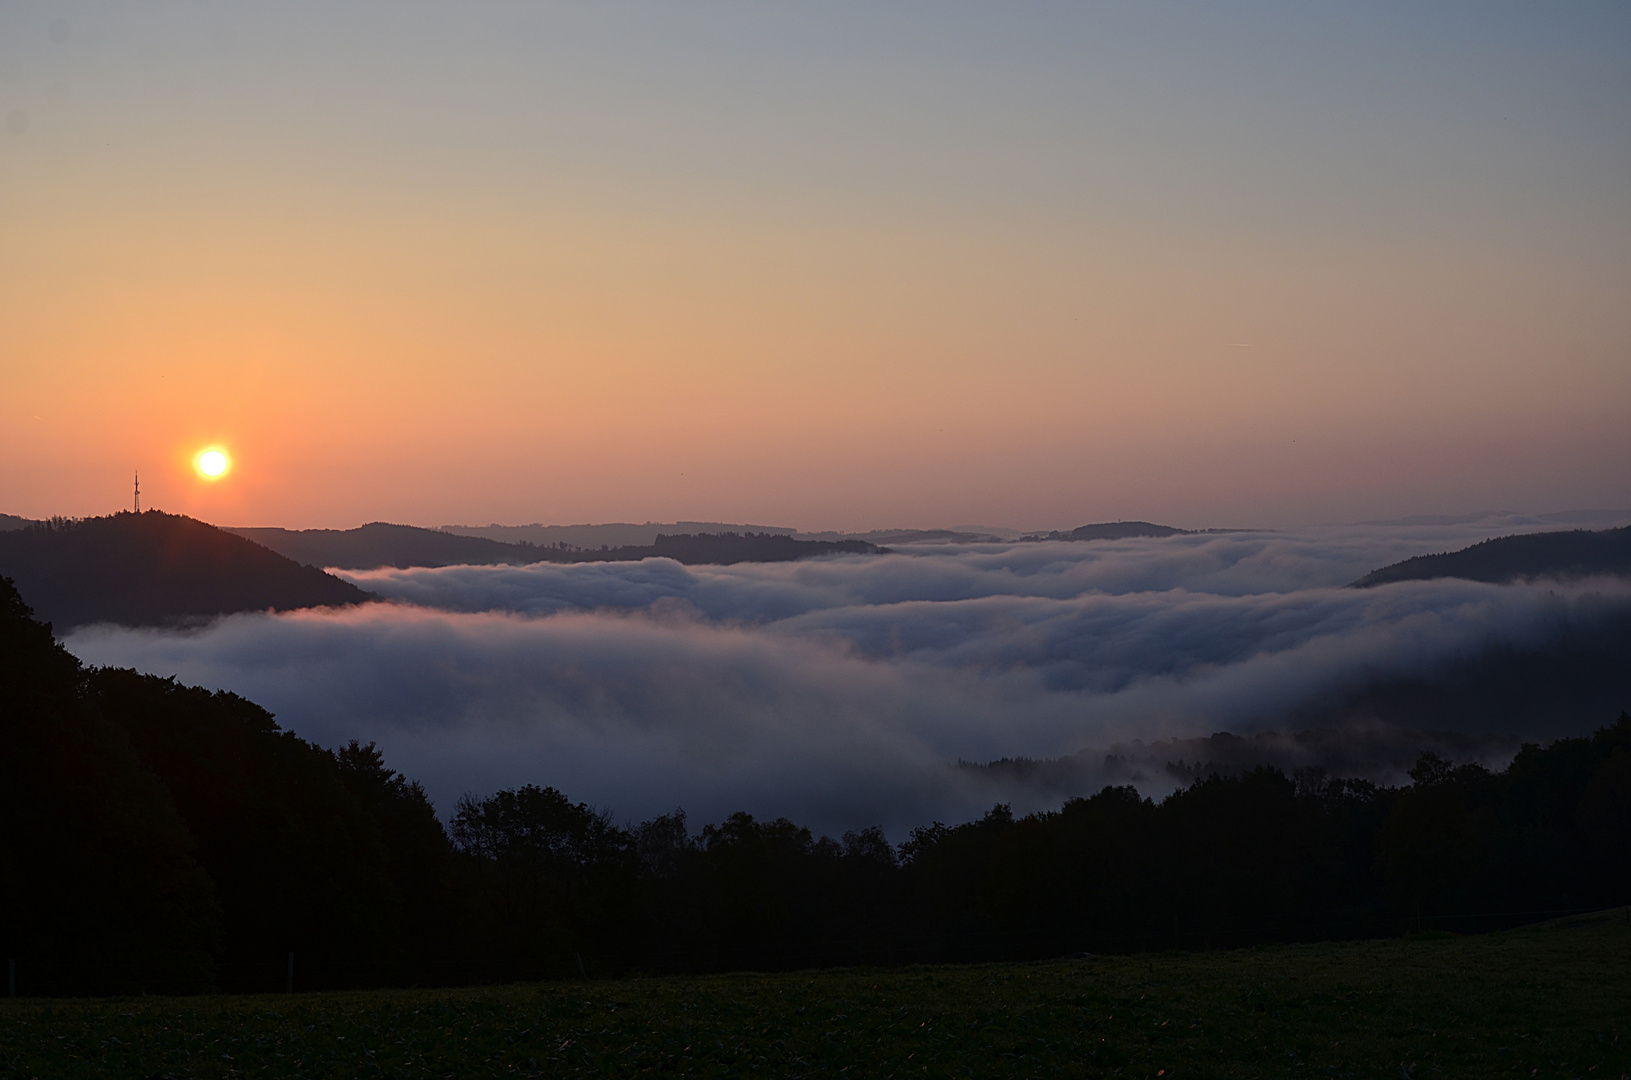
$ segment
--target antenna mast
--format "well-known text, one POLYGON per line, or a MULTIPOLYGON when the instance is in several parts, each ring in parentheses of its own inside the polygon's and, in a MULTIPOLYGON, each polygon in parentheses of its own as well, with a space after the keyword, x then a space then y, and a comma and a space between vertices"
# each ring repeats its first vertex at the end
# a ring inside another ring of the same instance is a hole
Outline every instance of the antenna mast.
POLYGON ((134 512, 139 515, 141 513, 140 500, 139 477, 139 470, 136 470, 134 481, 134 512))

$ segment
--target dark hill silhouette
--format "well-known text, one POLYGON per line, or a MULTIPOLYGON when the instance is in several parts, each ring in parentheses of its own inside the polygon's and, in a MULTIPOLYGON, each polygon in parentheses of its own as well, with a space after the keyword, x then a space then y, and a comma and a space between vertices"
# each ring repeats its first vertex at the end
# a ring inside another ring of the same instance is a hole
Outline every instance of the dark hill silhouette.
POLYGON ((1082 541, 1152 537, 1156 538, 1177 535, 1187 535, 1193 531, 1142 521, 1118 521, 1084 525, 1069 531, 1056 531, 1028 536, 1026 540, 1059 540, 1082 541))
POLYGON ((965 544, 998 541, 998 537, 973 532, 941 529, 924 530, 914 529, 899 529, 895 530, 874 530, 867 533, 836 537, 840 539, 862 540, 878 544, 929 543, 948 543, 965 544))
POLYGON ((24 528, 39 523, 34 520, 8 514, 0 514, 0 531, 10 531, 24 528))
POLYGON ((549 546, 506 542, 404 525, 373 523, 351 530, 289 530, 273 528, 235 528, 226 530, 311 566, 358 570, 387 566, 399 568, 462 565, 520 565, 541 562, 633 561, 661 556, 692 565, 788 561, 831 554, 880 553, 887 550, 865 541, 801 541, 781 533, 657 534, 652 544, 591 550, 564 544, 549 546))
POLYGON ((280 729, 266 710, 230 692, 205 690, 129 670, 85 668, 37 621, 10 582, 0 576, 0 873, 0 947, 23 994, 139 992, 282 988, 288 953, 299 953, 304 985, 334 985, 358 969, 390 977, 393 963, 434 954, 460 919, 448 906, 452 851, 423 790, 386 770, 371 745, 329 752, 280 729))
POLYGON ((234 612, 351 604, 366 601, 371 596, 355 586, 195 519, 153 511, 74 520, 58 519, 0 533, 0 575, 10 577, 35 611, 59 630, 103 621, 133 626, 167 625, 234 612))
POLYGON ((530 544, 516 544, 410 526, 376 522, 348 530, 319 529, 293 530, 278 528, 230 528, 226 530, 308 566, 363 570, 389 566, 399 568, 460 565, 521 564, 540 561, 542 549, 530 544))
POLYGON ((1575 530, 1512 536, 1491 539, 1454 552, 1420 556, 1375 570, 1349 587, 1365 588, 1398 581, 1452 577, 1492 583, 1506 583, 1529 578, 1575 578, 1599 574, 1631 574, 1631 527, 1598 531, 1575 530))
POLYGON ((725 533, 712 535, 659 535, 651 548, 622 548, 610 554, 619 559, 633 559, 656 556, 670 558, 685 564, 729 564, 745 562, 781 562, 834 554, 884 554, 888 550, 861 540, 815 541, 798 540, 779 534, 725 533))

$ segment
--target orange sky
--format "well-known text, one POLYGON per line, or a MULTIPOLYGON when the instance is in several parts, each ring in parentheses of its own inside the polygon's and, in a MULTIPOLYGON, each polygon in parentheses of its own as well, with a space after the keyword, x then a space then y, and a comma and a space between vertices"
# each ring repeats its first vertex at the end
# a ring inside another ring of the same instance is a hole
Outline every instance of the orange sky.
POLYGON ((434 8, 218 12, 161 5, 96 9, 20 4, 0 19, 0 511, 34 516, 122 508, 137 466, 148 504, 225 523, 344 527, 379 518, 416 523, 711 519, 824 528, 993 524, 1048 528, 1132 516, 1192 525, 1275 525, 1420 512, 1631 505, 1631 131, 1623 11, 1554 19, 1543 42, 1533 26, 1460 24, 1444 13, 1378 19, 1257 12, 1291 43, 1204 22, 1147 24, 1139 16, 928 8, 896 20, 861 7, 570 11, 491 5, 468 18, 434 8), (218 441, 234 452, 232 475, 204 485, 190 467, 197 448, 218 441))

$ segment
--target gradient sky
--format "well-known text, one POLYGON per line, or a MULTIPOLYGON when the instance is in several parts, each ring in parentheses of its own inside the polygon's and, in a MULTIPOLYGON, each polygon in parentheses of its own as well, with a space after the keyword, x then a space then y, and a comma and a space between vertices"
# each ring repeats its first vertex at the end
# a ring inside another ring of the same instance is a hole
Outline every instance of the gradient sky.
POLYGON ((1344 4, 314 4, 3 3, 0 12, 0 512, 94 514, 126 506, 136 466, 149 504, 230 524, 344 527, 379 518, 416 523, 713 519, 831 529, 981 523, 1037 528, 1136 516, 1190 526, 1281 525, 1415 513, 1631 507, 1631 4, 1344 4), (237 467, 214 485, 193 476, 191 454, 213 441, 231 447, 237 467))

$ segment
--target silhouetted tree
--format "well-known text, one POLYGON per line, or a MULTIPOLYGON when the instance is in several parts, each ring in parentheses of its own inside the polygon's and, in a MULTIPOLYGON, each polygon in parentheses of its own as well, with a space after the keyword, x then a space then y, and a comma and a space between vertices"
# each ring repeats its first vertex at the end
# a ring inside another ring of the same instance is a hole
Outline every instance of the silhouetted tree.
POLYGON ((120 727, 85 705, 81 691, 84 675, 77 660, 53 640, 49 626, 35 621, 8 579, 0 578, 0 944, 1 960, 16 960, 22 992, 186 991, 211 987, 221 914, 209 879, 190 854, 192 841, 164 786, 145 770, 120 727))

